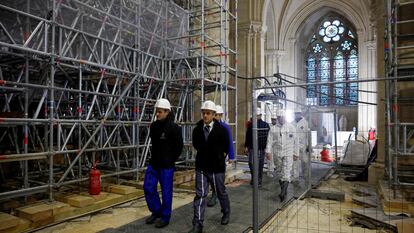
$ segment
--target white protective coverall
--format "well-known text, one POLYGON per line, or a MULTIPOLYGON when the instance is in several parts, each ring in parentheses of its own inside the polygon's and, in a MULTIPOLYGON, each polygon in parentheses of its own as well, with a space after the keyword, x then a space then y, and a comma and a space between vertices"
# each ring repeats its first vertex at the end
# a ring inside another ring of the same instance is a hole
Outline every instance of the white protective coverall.
POLYGON ((293 163, 293 155, 297 154, 297 140, 295 134, 295 127, 290 123, 287 122, 283 125, 279 125, 271 128, 270 133, 269 131, 268 141, 265 153, 271 153, 275 162, 276 171, 280 170, 281 179, 279 180, 290 182, 293 163))
POLYGON ((293 170, 292 177, 293 175, 293 180, 299 180, 300 170, 302 171, 302 174, 305 178, 308 174, 308 169, 307 171, 309 160, 307 151, 308 143, 308 123, 305 118, 302 117, 298 122, 294 121, 295 125, 295 135, 297 138, 297 145, 298 153, 295 155, 299 156, 299 159, 293 162, 293 170))

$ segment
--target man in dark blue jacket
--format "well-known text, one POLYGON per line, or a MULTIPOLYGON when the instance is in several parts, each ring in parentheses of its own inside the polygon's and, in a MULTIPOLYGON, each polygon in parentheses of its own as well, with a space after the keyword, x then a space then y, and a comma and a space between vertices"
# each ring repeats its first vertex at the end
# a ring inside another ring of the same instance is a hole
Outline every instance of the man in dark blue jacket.
MULTIPOLYGON (((215 119, 226 129, 228 137, 229 143, 229 148, 228 159, 229 163, 232 163, 235 158, 234 151, 233 140, 231 130, 229 125, 224 121, 222 119, 224 112, 223 108, 219 105, 216 105, 216 108, 215 119)), ((212 194, 210 198, 207 203, 207 206, 212 207, 216 205, 217 199, 217 195, 214 189, 214 185, 215 184, 211 183, 212 190, 212 194)))
POLYGON ((202 110, 203 119, 199 121, 193 131, 192 139, 193 147, 197 150, 196 161, 196 195, 193 204, 194 210, 193 227, 189 233, 197 233, 202 232, 203 227, 204 215, 206 204, 206 198, 209 190, 209 183, 213 183, 221 206, 221 211, 223 214, 221 220, 221 225, 226 225, 229 223, 230 211, 230 204, 224 183, 225 177, 225 160, 229 150, 229 142, 226 130, 218 121, 214 119, 215 111, 215 104, 211 101, 205 101, 202 106, 201 110, 202 110))
POLYGON ((173 182, 175 167, 175 163, 180 155, 183 147, 183 142, 181 128, 175 123, 170 104, 167 99, 158 99, 155 105, 157 120, 150 125, 150 137, 152 142, 151 157, 145 174, 144 185, 144 192, 147 205, 152 214, 149 218, 146 219, 146 224, 152 224, 156 222, 155 226, 158 228, 162 228, 168 225, 171 217, 173 192, 173 182), (162 192, 162 203, 161 203, 157 188, 158 182, 160 183, 162 192))
MULTIPOLYGON (((265 155, 265 151, 267 143, 268 134, 270 129, 269 124, 262 120, 260 111, 258 108, 257 117, 257 126, 258 154, 259 167, 258 176, 258 184, 260 188, 262 184, 263 171, 265 155)), ((253 140, 252 121, 250 121, 247 126, 245 141, 245 152, 248 153, 249 161, 249 166, 252 179, 250 183, 252 186, 253 174, 253 140)))

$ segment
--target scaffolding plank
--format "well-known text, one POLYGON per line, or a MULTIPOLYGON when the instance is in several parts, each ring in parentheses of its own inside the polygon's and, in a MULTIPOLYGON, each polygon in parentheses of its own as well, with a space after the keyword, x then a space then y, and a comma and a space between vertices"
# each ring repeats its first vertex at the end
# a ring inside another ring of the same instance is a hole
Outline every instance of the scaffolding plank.
POLYGON ((48 221, 52 218, 53 218, 53 207, 44 203, 37 203, 30 205, 26 206, 16 209, 17 214, 19 217, 27 219, 33 221, 33 222, 48 221))
POLYGON ((16 217, 12 215, 0 212, 0 231, 11 228, 16 227, 19 223, 19 218, 16 217))
POLYGON ((123 185, 110 185, 107 187, 107 191, 112 193, 124 195, 130 194, 138 191, 139 190, 134 187, 123 185))
POLYGON ((91 205, 96 201, 91 197, 75 194, 69 194, 71 195, 63 196, 57 196, 56 199, 60 201, 68 204, 75 207, 85 207, 91 205))
POLYGON ((3 229, 5 230, 0 230, 0 233, 17 233, 24 232, 30 228, 31 222, 31 221, 25 219, 19 218, 18 219, 18 225, 11 228, 3 229))

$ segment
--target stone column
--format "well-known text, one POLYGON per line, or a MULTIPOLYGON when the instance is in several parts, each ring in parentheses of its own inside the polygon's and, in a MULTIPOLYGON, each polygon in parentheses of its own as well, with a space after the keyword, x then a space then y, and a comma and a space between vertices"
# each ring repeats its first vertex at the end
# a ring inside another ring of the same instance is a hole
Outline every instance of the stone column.
MULTIPOLYGON (((368 180, 370 184, 375 184, 380 179, 384 178, 385 170, 384 164, 385 158, 385 123, 385 111, 386 111, 384 102, 380 100, 385 99, 385 87, 384 82, 377 82, 377 89, 377 130, 378 140, 377 157, 376 162, 371 165, 369 169, 369 176, 368 180)), ((381 17, 376 17, 376 28, 377 48, 376 53, 377 57, 376 61, 377 73, 378 77, 385 77, 384 43, 384 39, 383 41, 385 27, 384 23, 384 19, 381 17)), ((376 8, 373 10, 377 16, 386 14, 385 7, 382 0, 373 0, 373 4, 370 4, 376 8)))
POLYGON ((240 78, 238 80, 238 91, 237 96, 238 100, 237 119, 238 128, 237 137, 238 142, 237 149, 238 154, 242 154, 244 149, 245 134, 246 128, 246 122, 251 118, 252 96, 251 81, 249 79, 263 75, 261 67, 262 67, 262 50, 263 36, 262 23, 257 21, 250 21, 246 23, 239 24, 238 41, 238 56, 239 60, 238 71, 240 78))
MULTIPOLYGON (((363 103, 359 103, 358 106, 358 129, 360 134, 367 135, 368 131, 371 127, 376 128, 377 126, 377 106, 363 103)), ((364 42, 364 47, 360 48, 365 50, 366 55, 361 63, 365 63, 364 67, 367 67, 363 75, 366 74, 366 77, 362 76, 362 78, 367 79, 373 79, 377 76, 376 65, 377 55, 376 40, 368 41, 364 42)), ((377 82, 363 82, 358 84, 361 91, 359 93, 359 100, 364 102, 371 103, 377 103, 377 94, 371 92, 377 92, 377 82)))

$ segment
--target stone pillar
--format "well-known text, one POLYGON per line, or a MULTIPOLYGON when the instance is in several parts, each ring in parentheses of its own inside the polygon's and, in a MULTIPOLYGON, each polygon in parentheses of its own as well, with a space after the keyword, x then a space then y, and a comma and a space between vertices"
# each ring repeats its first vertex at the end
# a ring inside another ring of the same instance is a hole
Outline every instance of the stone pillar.
MULTIPOLYGON (((377 158, 375 163, 370 166, 369 171, 369 176, 368 180, 370 184, 376 184, 377 181, 384 178, 385 170, 384 164, 385 158, 385 123, 385 111, 386 111, 384 102, 380 100, 385 99, 385 87, 384 82, 378 82, 377 85, 377 131, 378 139, 377 158)), ((377 57, 376 64, 378 77, 385 77, 384 43, 383 36, 384 38, 385 28, 384 21, 383 17, 376 17, 376 38, 378 38, 377 43, 377 49, 376 53, 377 57)), ((374 15, 385 15, 386 11, 382 0, 373 0, 373 7, 374 15)))
MULTIPOLYGON (((359 133, 365 136, 368 134, 368 131, 371 127, 376 128, 377 126, 377 106, 364 103, 358 103, 358 129, 359 133)), ((368 79, 374 79, 377 75, 376 65, 377 55, 376 40, 366 41, 361 49, 365 50, 364 52, 365 56, 361 62, 365 63, 366 69, 361 78, 368 79), (363 76, 366 75, 366 77, 363 76)), ((358 84, 361 91, 359 94, 359 101, 370 103, 377 103, 377 94, 373 92, 377 91, 377 82, 362 82, 358 84)))
POLYGON ((250 21, 246 23, 239 24, 238 39, 238 56, 239 60, 238 71, 240 78, 238 80, 238 87, 237 96, 238 100, 237 119, 238 128, 237 137, 238 142, 237 151, 239 154, 243 154, 246 128, 246 122, 251 118, 252 97, 251 80, 247 80, 249 79, 263 75, 262 70, 262 50, 263 36, 262 23, 257 21, 250 21))

